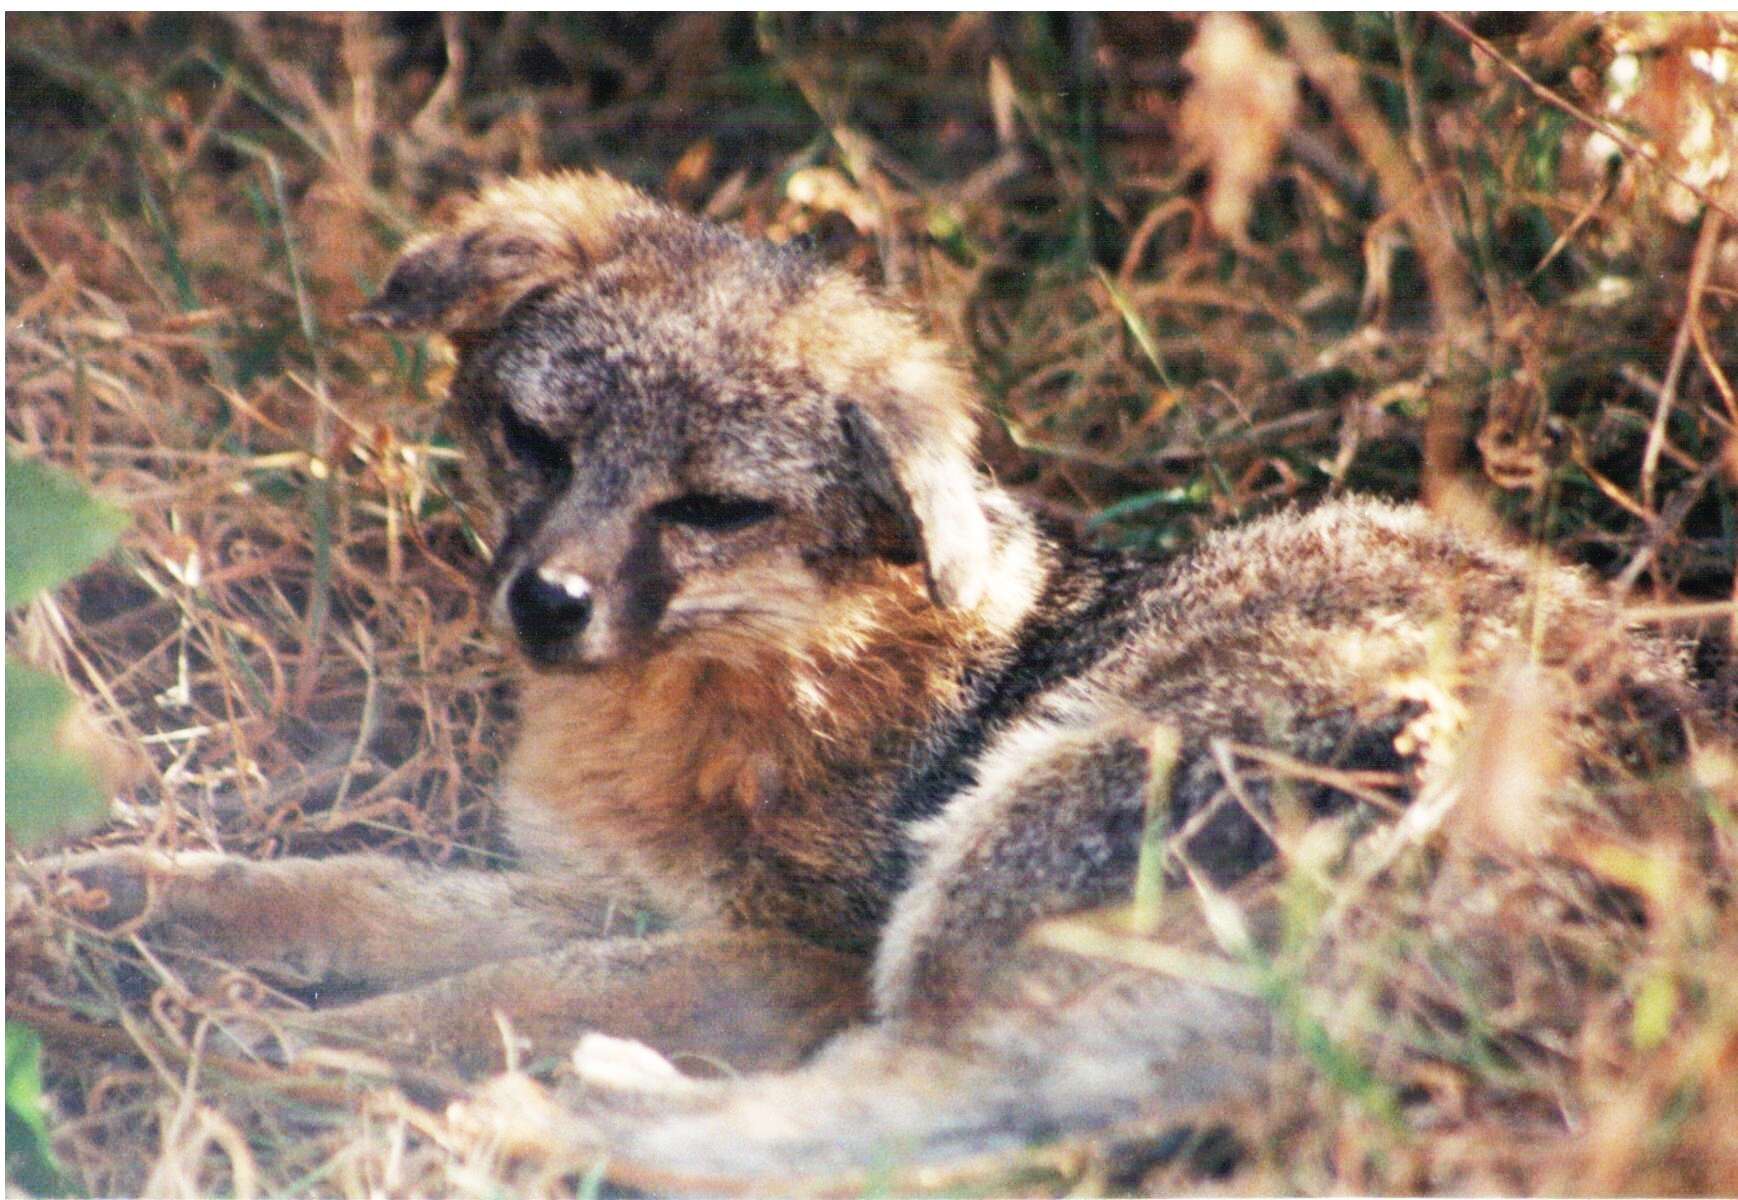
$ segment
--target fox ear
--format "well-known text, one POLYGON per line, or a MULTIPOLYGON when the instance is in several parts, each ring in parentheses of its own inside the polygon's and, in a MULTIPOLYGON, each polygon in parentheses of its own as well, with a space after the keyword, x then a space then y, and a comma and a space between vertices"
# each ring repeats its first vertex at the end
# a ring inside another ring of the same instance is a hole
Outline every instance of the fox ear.
POLYGON ((493 186, 462 208, 448 227, 418 237, 406 246, 376 297, 351 318, 354 324, 391 330, 475 333, 494 327, 511 304, 541 286, 575 276, 609 255, 617 241, 620 220, 631 213, 656 211, 657 205, 638 190, 606 176, 569 173, 509 181, 493 186))
POLYGON ((846 440, 871 494, 891 511, 896 535, 891 541, 891 557, 901 561, 923 561, 930 596, 939 606, 974 609, 988 592, 991 554, 990 527, 977 493, 976 475, 969 455, 958 448, 915 437, 904 437, 854 402, 841 405, 841 419, 846 440))
POLYGON ((418 238, 401 255, 376 297, 351 317, 354 324, 390 330, 459 334, 492 328, 512 302, 575 266, 563 262, 532 239, 479 229, 465 234, 443 233, 418 238))

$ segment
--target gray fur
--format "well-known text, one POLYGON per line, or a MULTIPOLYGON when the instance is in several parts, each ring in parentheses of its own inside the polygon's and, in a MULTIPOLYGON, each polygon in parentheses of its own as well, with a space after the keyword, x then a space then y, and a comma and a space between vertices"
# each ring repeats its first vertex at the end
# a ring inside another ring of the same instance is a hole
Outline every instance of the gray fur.
MULTIPOLYGON (((313 1014, 308 1040, 399 1025, 426 1050, 461 1036, 452 1013, 538 992, 536 1017, 555 1045, 638 1014, 609 998, 587 923, 601 891, 633 897, 674 927, 634 960, 642 999, 705 985, 710 961, 752 972, 758 954, 791 966, 767 987, 766 1012, 800 1011, 814 978, 816 1015, 801 1038, 740 1066, 786 1064, 842 1022, 852 986, 869 990, 873 1016, 793 1072, 688 1086, 597 1086, 581 1095, 567 1133, 693 1187, 930 1161, 1147 1118, 1176 1118, 1259 1087, 1270 1040, 1263 1006, 1248 995, 1029 943, 1035 923, 1126 901, 1155 786, 1168 786, 1173 885, 1231 886, 1277 853, 1269 832, 1280 799, 1318 816, 1364 803, 1324 786, 1277 789, 1248 747, 1335 769, 1387 772, 1402 795, 1453 788, 1460 731, 1506 663, 1528 659, 1546 674, 1557 735, 1570 752, 1622 739, 1601 715, 1630 697, 1689 706, 1679 661, 1667 647, 1633 633, 1582 576, 1400 506, 1352 499, 1215 535, 1178 562, 1149 561, 1083 546, 976 472, 970 456, 971 405, 965 376, 907 315, 836 271, 667 210, 614 184, 573 176, 512 185, 412 248, 367 315, 377 325, 449 332, 460 350, 452 411, 501 518, 492 579, 503 637, 532 649, 522 740, 502 798, 537 898, 532 920, 511 892, 403 883, 373 860, 329 861, 328 891, 363 867, 387 898, 443 929, 438 963, 368 963, 368 980, 398 975, 365 1013, 313 1014), (539 631, 507 594, 525 571, 568 582, 589 607, 539 631), (1154 779, 1157 730, 1178 748, 1154 779), (454 945, 473 946, 470 974, 454 975, 454 945), (711 940, 662 961, 689 929, 711 940), (576 919, 549 919, 566 895, 576 919)), ((340 935, 341 900, 330 926, 267 922, 245 961, 334 962, 309 943, 340 935)), ((220 884, 238 927, 267 888, 264 869, 241 863, 220 884)), ((160 936, 211 921, 210 909, 174 897, 214 885, 164 890, 160 936)), ((669 1051, 691 1033, 649 1021, 630 1030, 669 1051)))

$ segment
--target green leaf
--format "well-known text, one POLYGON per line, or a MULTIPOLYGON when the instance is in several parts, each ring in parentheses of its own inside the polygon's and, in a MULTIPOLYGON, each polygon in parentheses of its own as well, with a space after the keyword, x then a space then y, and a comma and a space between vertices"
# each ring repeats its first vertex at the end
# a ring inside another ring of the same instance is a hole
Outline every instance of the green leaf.
POLYGON ((64 1196, 73 1191, 52 1156, 43 1108, 40 1070, 41 1042, 34 1030, 10 1020, 5 1023, 6 1173, 9 1196, 17 1186, 36 1196, 64 1196))
POLYGON ((111 549, 130 519, 124 512, 93 497, 81 483, 69 475, 35 461, 7 455, 5 493, 6 526, 5 597, 8 609, 73 577, 111 549))
POLYGON ((1149 756, 1149 774, 1145 804, 1145 822, 1139 853, 1131 910, 1131 927, 1135 933, 1148 936, 1157 932, 1162 914, 1165 887, 1164 870, 1167 857, 1167 837, 1171 826, 1173 773, 1177 762, 1180 740, 1177 731, 1169 725, 1154 724, 1145 745, 1149 756))
POLYGON ((1126 327, 1134 338, 1138 347, 1154 368, 1167 389, 1176 390, 1167 370, 1153 332, 1132 301, 1105 270, 1095 267, 1095 272, 1123 319, 1126 327))
POLYGON ((1151 491, 1126 498, 1108 506, 1089 519, 1087 528, 1096 529, 1104 525, 1125 520, 1155 508, 1195 509, 1202 505, 1195 488, 1176 487, 1162 490, 1151 491))
POLYGON ((59 679, 8 658, 5 671, 5 821, 8 834, 20 845, 29 844, 65 828, 94 821, 104 813, 107 799, 86 757, 63 746, 58 735, 73 710, 74 695, 59 679))

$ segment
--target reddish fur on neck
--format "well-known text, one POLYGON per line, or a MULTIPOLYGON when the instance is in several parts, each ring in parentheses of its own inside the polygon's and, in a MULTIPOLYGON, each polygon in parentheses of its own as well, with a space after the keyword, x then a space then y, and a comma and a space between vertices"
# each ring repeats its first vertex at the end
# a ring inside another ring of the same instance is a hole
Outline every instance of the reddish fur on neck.
POLYGON ((816 615, 813 638, 799 650, 768 650, 756 660, 696 656, 678 647, 646 659, 581 674, 532 675, 523 684, 520 741, 506 772, 513 804, 536 806, 539 821, 553 820, 582 845, 637 848, 652 875, 698 871, 717 860, 719 846, 757 834, 780 841, 775 825, 837 820, 824 810, 834 792, 826 782, 840 772, 890 770, 885 738, 890 730, 923 728, 955 697, 960 667, 980 637, 975 620, 933 606, 913 570, 884 568, 871 581, 840 589, 838 600, 816 615))

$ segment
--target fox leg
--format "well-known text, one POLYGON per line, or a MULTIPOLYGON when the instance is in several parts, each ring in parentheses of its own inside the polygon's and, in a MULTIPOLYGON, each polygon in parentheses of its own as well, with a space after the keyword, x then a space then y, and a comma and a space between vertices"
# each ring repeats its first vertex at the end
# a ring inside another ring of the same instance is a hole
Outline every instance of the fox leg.
POLYGON ((245 967, 290 985, 339 984, 366 989, 398 989, 492 961, 537 953, 582 937, 604 936, 616 916, 632 927, 632 891, 624 885, 554 886, 518 873, 429 867, 374 854, 255 861, 209 852, 168 855, 128 848, 75 856, 47 867, 51 877, 73 882, 86 894, 88 920, 112 930, 132 923, 156 945, 245 967), (629 899, 621 912, 615 908, 612 893, 629 899))
POLYGON ((603 1148, 626 1182, 641 1179, 654 1193, 764 1195, 804 1190, 863 1191, 878 1184, 902 1191, 900 1170, 1054 1141, 1060 1134, 1087 1135, 1126 1127, 1139 1134, 1204 1127, 1225 1119, 1229 1106, 1258 1097, 1269 1070, 1263 1052, 1268 1025, 1259 1005, 1204 986, 1112 966, 1060 1004, 968 1013, 957 1035, 941 1041, 907 1022, 881 1022, 847 1030, 794 1070, 718 1080, 677 1079, 653 1057, 601 1038, 583 1039, 574 1058, 581 1082, 556 1124, 576 1150, 603 1148), (835 1176, 827 1189, 814 1188, 821 1176, 835 1176))
MULTIPOLYGON (((1154 721, 1130 713, 1075 727, 1029 723, 987 754, 979 781, 917 835, 927 850, 889 916, 878 955, 874 984, 877 1011, 884 1016, 928 1013, 942 1019, 972 1003, 993 976, 1007 972, 1011 947, 1038 921, 1131 902, 1142 848, 1151 831, 1164 838, 1167 855, 1187 864, 1192 877, 1225 888, 1275 856, 1274 781, 1258 772, 1235 776, 1200 731, 1179 741, 1163 735, 1154 721), (1166 797, 1163 813, 1148 810, 1156 786, 1166 797), (1147 830, 1149 819, 1164 823, 1158 831, 1147 830)), ((1395 737, 1417 714, 1404 701, 1365 712, 1342 707, 1296 715, 1264 714, 1303 763, 1400 775, 1415 765, 1395 748, 1395 737)), ((1330 785, 1304 782, 1287 789, 1292 813, 1306 818, 1340 811, 1353 801, 1330 785)), ((1171 907, 1169 919, 1188 918, 1190 909, 1171 907)))
POLYGON ((1081 729, 1032 728, 1017 736, 1014 752, 997 756, 1009 770, 986 769, 981 780, 917 835, 928 849, 890 915, 876 964, 876 1007, 884 1017, 926 1013, 943 1020, 971 1006, 992 977, 1006 968, 1023 933, 1039 920, 1117 903, 1130 897, 1146 819, 1145 802, 1151 770, 1146 742, 1133 722, 1111 721, 1081 729))
POLYGON ((442 1063, 473 1074, 504 1066, 503 1033, 510 1029, 530 1057, 567 1053, 588 1029, 644 1042, 681 1066, 708 1070, 780 1070, 796 1064, 824 1039, 866 1014, 865 963, 859 958, 765 931, 678 930, 648 937, 573 942, 555 950, 487 964, 413 988, 286 1019, 292 1047, 351 1044, 398 1058, 442 1063))
POLYGON ((1147 732, 1140 723, 1111 722, 1070 732, 1032 728, 1005 774, 991 770, 926 832, 931 852, 894 908, 875 965, 876 1022, 843 1034, 791 1073, 671 1086, 667 1073, 649 1069, 632 1079, 632 1055, 612 1055, 608 1044, 582 1043, 575 1066, 590 1086, 578 1101, 584 1129, 608 1146, 612 1162, 640 1169, 655 1191, 773 1192, 817 1172, 837 1172, 843 1190, 898 1168, 1136 1123, 1140 1129, 1198 1127, 1221 1117, 1225 1105, 1257 1096, 1267 1077, 1272 1020, 1261 999, 1240 988, 1235 971, 1219 982, 1173 976, 1023 938, 1034 922, 1127 899, 1141 846, 1150 763, 1147 732))

